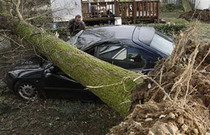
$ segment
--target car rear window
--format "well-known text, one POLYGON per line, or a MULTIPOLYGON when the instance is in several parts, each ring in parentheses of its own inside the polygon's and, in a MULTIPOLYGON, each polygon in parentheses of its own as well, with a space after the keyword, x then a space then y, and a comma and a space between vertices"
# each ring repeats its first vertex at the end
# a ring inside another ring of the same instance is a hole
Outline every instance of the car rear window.
POLYGON ((155 33, 152 40, 150 44, 150 46, 167 55, 171 55, 172 52, 174 48, 173 42, 172 42, 169 40, 165 38, 157 33, 155 33))

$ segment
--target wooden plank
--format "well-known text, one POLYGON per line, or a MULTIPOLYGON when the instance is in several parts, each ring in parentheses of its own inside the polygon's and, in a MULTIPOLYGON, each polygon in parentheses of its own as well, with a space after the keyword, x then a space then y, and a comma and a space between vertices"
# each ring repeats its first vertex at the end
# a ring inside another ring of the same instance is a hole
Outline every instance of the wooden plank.
POLYGON ((114 20, 114 18, 106 17, 101 17, 99 18, 84 18, 83 21, 85 22, 98 21, 103 21, 114 20))
POLYGON ((155 8, 155 4, 157 3, 153 3, 153 16, 156 16, 156 12, 157 12, 155 8))
POLYGON ((145 4, 145 11, 146 13, 145 15, 147 18, 148 14, 148 4, 147 6, 148 2, 146 0, 144 4, 145 4))
POLYGON ((132 13, 133 19, 133 23, 135 24, 136 23, 136 19, 137 7, 137 2, 134 1, 136 0, 133 0, 132 10, 134 11, 132 11, 133 15, 132 13))
POLYGON ((156 11, 157 14, 157 23, 159 23, 159 16, 160 10, 159 6, 160 2, 158 1, 156 5, 158 6, 156 6, 157 12, 156 11))
POLYGON ((151 7, 151 2, 148 2, 149 15, 150 18, 151 16, 151 10, 152 12, 151 7))
POLYGON ((146 4, 142 3, 142 17, 146 16, 144 15, 145 9, 145 5, 146 4))
POLYGON ((119 17, 120 15, 120 9, 119 2, 117 2, 116 0, 114 1, 115 9, 115 16, 119 17))
POLYGON ((143 5, 143 3, 141 2, 139 2, 139 17, 142 17, 143 5))

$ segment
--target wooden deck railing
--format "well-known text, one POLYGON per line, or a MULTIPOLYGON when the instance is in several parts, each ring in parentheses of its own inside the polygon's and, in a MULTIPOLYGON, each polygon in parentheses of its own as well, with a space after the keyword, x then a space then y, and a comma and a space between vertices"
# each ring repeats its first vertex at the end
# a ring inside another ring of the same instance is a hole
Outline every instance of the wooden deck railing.
POLYGON ((132 22, 135 23, 138 21, 142 21, 146 20, 151 21, 158 21, 159 19, 159 1, 136 1, 122 2, 114 1, 112 2, 82 2, 82 10, 84 21, 94 21, 113 20, 115 16, 116 17, 121 17, 124 23, 132 22))

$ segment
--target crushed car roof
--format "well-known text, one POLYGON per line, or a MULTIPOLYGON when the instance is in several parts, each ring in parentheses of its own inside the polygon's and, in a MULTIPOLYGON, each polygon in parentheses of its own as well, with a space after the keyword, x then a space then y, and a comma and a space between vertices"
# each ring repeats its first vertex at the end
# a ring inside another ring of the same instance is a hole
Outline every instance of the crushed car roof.
POLYGON ((135 30, 136 26, 132 26, 131 24, 131 26, 127 25, 121 25, 119 26, 110 26, 100 27, 88 29, 89 30, 100 35, 105 38, 109 38, 124 39, 132 39, 133 31, 135 30))

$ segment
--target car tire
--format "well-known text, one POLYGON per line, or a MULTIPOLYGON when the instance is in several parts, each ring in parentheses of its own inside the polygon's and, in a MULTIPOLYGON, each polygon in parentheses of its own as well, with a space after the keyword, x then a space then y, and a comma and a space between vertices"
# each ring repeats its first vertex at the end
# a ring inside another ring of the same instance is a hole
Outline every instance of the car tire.
POLYGON ((22 98, 26 100, 33 101, 37 100, 40 96, 40 92, 37 86, 33 83, 26 81, 22 82, 20 81, 16 83, 14 89, 15 87, 15 92, 22 98))

